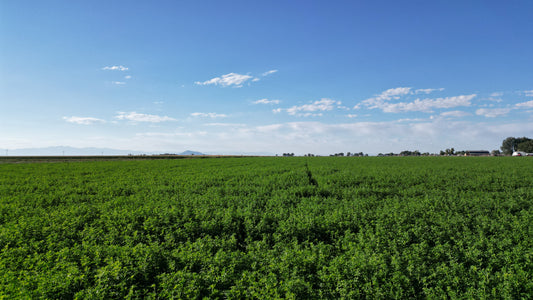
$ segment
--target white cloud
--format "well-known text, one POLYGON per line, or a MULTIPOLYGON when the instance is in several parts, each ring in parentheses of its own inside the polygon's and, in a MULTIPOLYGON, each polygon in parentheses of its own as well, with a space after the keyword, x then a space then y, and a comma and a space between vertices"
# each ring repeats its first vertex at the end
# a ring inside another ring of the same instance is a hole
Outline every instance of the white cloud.
POLYGON ((389 89, 374 97, 364 100, 359 104, 354 107, 354 109, 359 109, 362 105, 366 106, 371 109, 375 108, 379 108, 382 104, 389 100, 396 99, 400 99, 400 96, 407 95, 411 93, 411 87, 399 87, 395 88, 389 89))
POLYGON ((463 117, 470 116, 471 114, 467 112, 461 111, 448 111, 440 114, 441 116, 446 117, 463 117))
POLYGON ((323 113, 314 113, 306 112, 308 113, 304 113, 292 114, 294 115, 302 117, 319 117, 323 116, 323 113))
POLYGON ((525 91, 522 92, 526 95, 525 96, 529 97, 533 97, 533 90, 527 90, 525 91))
POLYGON ((224 114, 210 113, 206 113, 197 112, 189 114, 194 117, 204 117, 215 118, 222 117, 220 118, 226 117, 228 116, 224 114))
POLYGON ((364 106, 370 109, 378 108, 388 112, 411 111, 421 111, 415 107, 438 105, 437 103, 431 104, 431 99, 420 100, 420 99, 415 100, 416 103, 398 103, 392 104, 388 102, 391 100, 397 100, 405 96, 420 94, 429 94, 435 91, 443 91, 445 88, 431 89, 432 88, 424 89, 417 89, 413 91, 411 87, 399 87, 386 90, 376 96, 362 101, 358 104, 354 106, 354 109, 359 109, 364 106))
MULTIPOLYGON (((428 121, 428 119, 416 118, 402 118, 404 119, 399 119, 395 121, 399 123, 406 122, 417 122, 428 121)), ((432 117, 431 115, 430 119, 434 119, 433 115, 432 117)))
POLYGON ((156 123, 168 121, 176 121, 176 119, 166 116, 162 116, 146 114, 142 114, 135 112, 118 112, 116 117, 114 118, 121 120, 126 120, 136 122, 145 122, 156 123))
POLYGON ((385 112, 390 112, 394 113, 414 111, 431 112, 433 108, 451 108, 461 106, 471 106, 471 101, 477 94, 473 94, 471 95, 464 95, 451 97, 432 99, 422 99, 424 100, 417 99, 412 102, 388 103, 381 104, 379 107, 385 112))
POLYGON ((411 88, 409 87, 397 87, 399 88, 389 89, 381 93, 380 97, 387 99, 394 98, 394 99, 398 99, 398 96, 405 95, 409 94, 411 92, 411 88))
POLYGON ((133 77, 131 75, 127 75, 123 78, 127 79, 131 79, 133 77))
POLYGON ((141 137, 160 137, 164 138, 179 137, 194 137, 203 136, 207 135, 207 132, 203 131, 199 131, 197 132, 175 132, 169 133, 153 132, 137 133, 136 136, 141 137))
POLYGON ((502 92, 493 92, 486 98, 479 99, 485 101, 489 101, 497 103, 503 102, 502 98, 501 97, 505 94, 502 92))
POLYGON ((90 125, 98 123, 105 123, 105 120, 100 119, 91 117, 77 117, 73 116, 71 117, 63 117, 63 118, 66 122, 78 124, 83 125, 90 125))
MULTIPOLYGON (((411 94, 411 88, 404 87, 400 88, 390 89, 372 98, 367 99, 356 105, 353 109, 358 109, 362 106, 365 106, 370 109, 378 108, 385 112, 390 112, 394 113, 414 111, 431 112, 435 108, 449 108, 461 106, 470 106, 473 98, 477 96, 476 94, 468 95, 463 95, 450 97, 431 99, 428 98, 424 99, 417 99, 411 102, 404 102, 394 103, 389 101, 394 99, 397 100, 402 96, 411 94)), ((415 90, 415 94, 420 93, 419 91, 425 93, 433 91, 432 89, 426 89, 422 90, 415 90)))
POLYGON ((112 84, 119 85, 124 85, 127 83, 123 82, 117 81, 112 81, 112 84))
POLYGON ((435 91, 442 91, 445 89, 443 88, 433 89, 429 88, 431 89, 418 89, 414 91, 414 94, 421 94, 419 93, 429 94, 435 91))
POLYGON ((355 118, 359 115, 353 114, 352 114, 345 115, 349 118, 355 118))
POLYGON ((125 67, 121 65, 117 66, 107 66, 102 68, 102 70, 113 70, 126 71, 130 68, 125 67))
POLYGON ((267 76, 272 74, 278 72, 278 70, 270 70, 268 71, 263 73, 262 76, 267 76))
POLYGON ((195 84, 200 85, 219 85, 225 87, 229 86, 242 87, 242 84, 249 80, 253 78, 253 76, 234 73, 228 73, 230 74, 221 75, 223 76, 213 78, 209 80, 202 82, 195 82, 195 84))
POLYGON ((408 87, 397 87, 399 88, 394 88, 386 90, 376 97, 376 98, 386 100, 395 99, 399 99, 400 96, 410 94, 412 88, 408 87))
POLYGON ((224 127, 247 127, 247 125, 246 124, 234 123, 207 123, 202 125, 207 126, 224 127))
POLYGON ((341 101, 337 101, 330 99, 324 98, 314 102, 310 104, 306 104, 299 106, 294 106, 290 108, 286 109, 289 115, 308 116, 321 116, 321 113, 312 113, 318 111, 329 111, 334 109, 335 105, 341 105, 341 101))
POLYGON ((491 109, 481 108, 476 110, 476 115, 479 115, 491 118, 502 116, 507 114, 512 109, 508 108, 499 108, 491 109))
POLYGON ((253 104, 278 104, 282 101, 278 100, 269 100, 265 98, 266 99, 261 99, 253 102, 253 104))
POLYGON ((529 101, 516 104, 516 108, 533 108, 533 100, 529 101))

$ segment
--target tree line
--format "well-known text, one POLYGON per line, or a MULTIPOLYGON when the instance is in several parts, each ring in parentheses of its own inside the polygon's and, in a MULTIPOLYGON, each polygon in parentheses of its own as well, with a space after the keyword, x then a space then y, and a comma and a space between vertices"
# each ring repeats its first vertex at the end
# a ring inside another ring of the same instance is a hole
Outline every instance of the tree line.
MULTIPOLYGON (((506 155, 511 155, 515 151, 521 151, 529 153, 533 153, 533 139, 526 137, 508 137, 502 141, 502 144, 499 150, 493 150, 489 153, 493 156, 506 155)), ((421 153, 419 150, 405 150, 399 153, 379 153, 378 156, 438 156, 436 155, 445 156, 460 156, 469 154, 468 150, 457 151, 452 147, 433 154, 428 152, 421 153)), ((369 155, 362 152, 347 152, 346 155, 343 151, 338 153, 331 154, 328 156, 339 156, 358 157, 367 156, 369 155)), ((288 157, 296 156, 294 153, 283 153, 283 156, 288 157)), ((303 155, 307 157, 313 157, 318 155, 310 153, 303 155)))

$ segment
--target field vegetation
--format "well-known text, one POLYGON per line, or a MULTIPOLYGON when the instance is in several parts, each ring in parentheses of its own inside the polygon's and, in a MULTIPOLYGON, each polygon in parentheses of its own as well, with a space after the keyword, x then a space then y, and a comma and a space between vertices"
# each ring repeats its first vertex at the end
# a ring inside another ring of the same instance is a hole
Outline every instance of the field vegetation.
POLYGON ((320 299, 349 298, 493 298, 516 299, 533 297, 533 161, 526 158, 490 157, 264 157, 260 158, 220 158, 177 160, 94 161, 46 163, 0 164, 0 298, 106 299, 121 298, 216 298, 249 299, 277 298, 320 299))

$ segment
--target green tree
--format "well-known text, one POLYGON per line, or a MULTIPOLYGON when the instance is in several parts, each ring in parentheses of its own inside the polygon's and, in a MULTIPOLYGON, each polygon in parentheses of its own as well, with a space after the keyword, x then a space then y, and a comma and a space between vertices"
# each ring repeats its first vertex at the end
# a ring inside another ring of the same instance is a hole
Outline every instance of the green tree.
POLYGON ((515 140, 515 138, 513 137, 509 137, 505 139, 504 139, 500 148, 501 149, 503 154, 505 155, 509 155, 512 154, 514 146, 515 140))
MULTIPOLYGON (((448 149, 450 148, 446 149, 444 153, 447 155, 453 155, 455 154, 455 150, 454 148, 448 149)), ((441 155, 443 155, 442 153, 441 155)))
POLYGON ((517 150, 526 152, 531 153, 533 153, 533 139, 529 139, 528 141, 525 141, 517 144, 516 149, 517 147, 517 150))
POLYGON ((527 142, 532 140, 526 137, 518 138, 513 137, 509 137, 504 140, 503 139, 502 145, 500 148, 502 151, 504 155, 510 155, 516 150, 524 151, 528 152, 530 151, 523 150, 519 148, 519 145, 523 143, 527 144, 522 145, 527 149, 530 149, 528 148, 530 144, 526 143, 527 142))

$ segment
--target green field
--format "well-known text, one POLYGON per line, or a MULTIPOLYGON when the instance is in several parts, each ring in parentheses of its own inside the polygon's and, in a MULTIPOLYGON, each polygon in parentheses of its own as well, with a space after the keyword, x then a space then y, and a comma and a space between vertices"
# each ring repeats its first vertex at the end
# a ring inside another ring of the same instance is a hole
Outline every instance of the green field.
POLYGON ((289 158, 263 157, 120 161, 91 161, 40 163, 0 164, 0 298, 100 299, 121 298, 230 298, 234 299, 293 298, 303 299, 366 298, 482 298, 533 299, 533 161, 527 158, 493 157, 476 158, 460 157, 337 157, 289 158))

